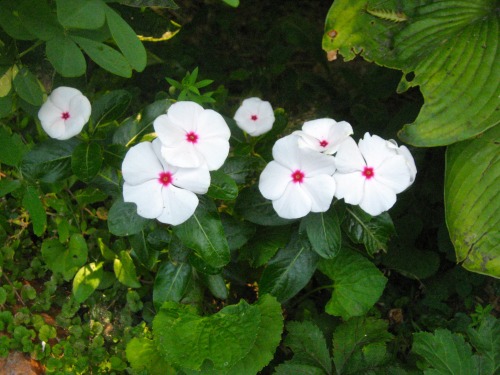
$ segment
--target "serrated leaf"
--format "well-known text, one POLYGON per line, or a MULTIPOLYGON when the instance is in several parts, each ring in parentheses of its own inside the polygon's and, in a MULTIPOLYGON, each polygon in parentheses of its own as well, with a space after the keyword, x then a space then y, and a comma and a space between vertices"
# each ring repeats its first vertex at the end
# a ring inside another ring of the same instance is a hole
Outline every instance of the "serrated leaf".
POLYGON ((186 291, 192 277, 192 273, 190 265, 185 263, 174 264, 174 263, 168 261, 161 264, 156 274, 153 290, 153 302, 156 309, 159 310, 163 303, 169 301, 180 302, 186 291))
POLYGON ((28 151, 27 146, 23 142, 21 138, 18 134, 10 134, 4 127, 0 127, 0 163, 5 164, 11 166, 18 166, 24 156, 28 151))
POLYGON ((188 305, 183 305, 173 302, 166 302, 153 320, 153 330, 157 346, 163 358, 170 363, 194 370, 200 370, 205 360, 212 361, 214 369, 221 370, 232 366, 248 354, 256 340, 261 322, 261 313, 259 308, 249 304, 242 300, 239 304, 227 306, 214 315, 202 317, 196 314, 196 310, 188 305))
POLYGON ((28 211, 33 227, 33 231, 39 238, 45 232, 47 223, 47 216, 43 205, 39 197, 39 192, 35 187, 31 186, 27 186, 24 192, 22 203, 23 207, 28 211))
POLYGON ((276 256, 268 262, 267 266, 262 274, 259 284, 260 293, 268 293, 276 297, 278 301, 283 302, 291 298, 299 292, 310 280, 315 271, 318 260, 318 256, 311 248, 310 244, 305 240, 296 235, 290 241, 284 249, 279 250, 276 256))
POLYGON ((352 317, 366 314, 371 307, 375 304, 382 294, 387 280, 372 262, 361 255, 345 247, 334 259, 329 260, 321 259, 318 265, 318 269, 333 281, 333 289, 332 296, 324 310, 329 314, 341 317, 346 320, 352 317))
POLYGON ((43 241, 41 251, 43 258, 50 270, 63 274, 66 280, 71 279, 77 270, 86 262, 88 251, 85 241, 80 234, 73 234, 68 245, 63 244, 55 239, 47 239, 43 241))
POLYGON ((461 142, 448 147, 446 155, 445 190, 445 209, 446 221, 451 240, 455 248, 457 259, 468 270, 500 278, 500 214, 500 196, 498 192, 498 186, 500 179, 500 126, 496 126, 479 137, 472 140, 461 142))
POLYGON ((82 181, 88 183, 98 174, 101 168, 103 159, 102 150, 99 144, 95 143, 83 143, 74 148, 74 150, 71 159, 71 165, 73 173, 82 181))
POLYGON ((40 180, 47 183, 54 183, 72 175, 71 166, 71 156, 75 147, 80 143, 77 139, 72 139, 64 141, 50 139, 38 144, 26 154, 21 163, 21 171, 24 177, 30 180, 40 180))
POLYGON ((229 248, 221 221, 215 205, 212 201, 204 197, 200 197, 200 202, 192 217, 185 222, 173 228, 173 232, 182 242, 186 246, 192 249, 209 265, 216 268, 226 265, 230 259, 230 253, 229 248))
POLYGON ((329 259, 334 258, 340 250, 341 246, 341 233, 339 217, 334 209, 328 210, 330 211, 318 213, 309 213, 301 222, 301 228, 305 228, 308 237, 314 251, 324 258, 329 259))
POLYGON ((116 50, 103 43, 86 38, 73 35, 71 37, 88 55, 93 61, 104 69, 116 75, 127 78, 131 77, 132 73, 131 67, 123 55, 116 50))
POLYGON ((231 200, 237 199, 238 192, 238 188, 234 180, 226 174, 219 170, 210 172, 211 179, 211 183, 206 195, 214 199, 231 200))
POLYGON ((333 335, 333 355, 336 371, 340 374, 356 374, 380 366, 383 362, 387 360, 386 343, 392 339, 392 335, 388 331, 388 325, 386 321, 370 317, 354 317, 343 323, 336 328, 333 335))
POLYGON ((132 259, 129 252, 122 250, 114 260, 113 265, 113 269, 116 277, 119 282, 131 288, 139 288, 141 285, 137 279, 136 269, 132 259))
POLYGON ((126 202, 120 196, 115 202, 110 209, 108 213, 108 228, 111 233, 118 236, 126 236, 138 233, 142 230, 149 220, 142 217, 137 214, 137 209, 135 204, 126 202))
POLYGON ((146 370, 149 375, 176 375, 177 371, 172 367, 163 359, 153 340, 150 340, 146 338, 139 338, 135 337, 127 344, 126 351, 126 356, 131 365, 134 370, 146 370))
POLYGON ((324 335, 318 327, 310 321, 298 322, 291 321, 286 325, 288 333, 284 342, 286 346, 290 347, 294 353, 293 362, 315 367, 323 370, 323 373, 330 374, 332 373, 332 364, 329 352, 324 335))
POLYGON ((358 207, 350 207, 346 209, 347 213, 348 213, 345 218, 343 224, 347 234, 352 241, 357 244, 363 244, 367 250, 368 254, 372 255, 382 250, 387 252, 388 246, 388 242, 391 235, 395 233, 394 225, 388 213, 386 212, 380 215, 373 217, 368 214, 358 207))
POLYGON ((81 267, 78 271, 75 276, 73 280, 73 296, 77 302, 82 303, 96 290, 100 283, 103 277, 103 262, 96 263, 94 262, 81 267))
POLYGON ((500 321, 496 318, 490 315, 482 320, 480 325, 477 329, 469 328, 467 331, 471 343, 480 355, 481 374, 489 374, 493 375, 500 372, 500 321))
POLYGON ((21 98, 30 104, 36 106, 40 106, 43 102, 43 92, 40 83, 36 77, 29 69, 25 67, 21 67, 21 68, 13 80, 13 85, 16 92, 21 98))
POLYGON ((46 51, 47 57, 58 73, 65 77, 77 77, 82 75, 85 73, 87 65, 83 54, 80 49, 75 43, 75 42, 65 35, 61 35, 46 42, 46 51))
POLYGON ((270 260, 277 252, 280 248, 284 248, 290 240, 291 232, 291 226, 269 227, 258 226, 256 233, 252 239, 241 251, 241 256, 249 260, 250 264, 255 268, 262 266, 270 260))
POLYGON ((134 31, 132 29, 114 10, 106 6, 105 11, 107 23, 112 36, 117 45, 132 68, 139 72, 143 71, 146 66, 147 60, 146 50, 134 31))
POLYGON ((57 16, 61 25, 68 28, 87 29, 97 29, 104 25, 105 19, 104 7, 105 8, 103 1, 97 0, 57 0, 57 16))
POLYGON ((413 335, 414 339, 413 343, 412 352, 422 356, 425 361, 434 371, 426 371, 426 373, 433 374, 465 375, 476 374, 478 373, 472 353, 470 345, 465 342, 463 337, 457 334, 454 334, 445 329, 437 329, 434 334, 426 332, 420 332, 413 335))

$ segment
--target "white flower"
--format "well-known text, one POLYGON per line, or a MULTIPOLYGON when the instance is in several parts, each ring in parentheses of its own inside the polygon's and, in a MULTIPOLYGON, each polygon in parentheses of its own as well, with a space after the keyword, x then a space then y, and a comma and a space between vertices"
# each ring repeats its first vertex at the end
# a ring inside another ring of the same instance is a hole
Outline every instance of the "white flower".
POLYGON ((185 168, 196 168, 206 165, 210 171, 220 168, 228 156, 230 131, 223 117, 218 113, 212 110, 206 110, 197 103, 185 101, 172 104, 165 115, 160 115, 154 122, 154 128, 162 144, 161 153, 166 160, 172 165, 185 168))
POLYGON ((274 160, 267 165, 260 176, 259 189, 264 197, 271 200, 275 210, 280 217, 290 219, 300 218, 311 212, 324 212, 328 210, 335 194, 336 184, 332 176, 335 171, 334 157, 298 147, 298 136, 292 134, 277 141, 272 150, 274 160))
POLYGON ((196 168, 180 168, 169 165, 160 154, 161 143, 157 138, 153 142, 143 142, 134 146, 127 152, 122 165, 122 172, 124 180, 123 191, 124 201, 136 203, 138 215, 147 218, 155 218, 161 222, 176 225, 180 224, 188 219, 194 212, 199 202, 198 198, 195 193, 202 194, 206 193, 210 184, 210 174, 206 167, 196 168))
POLYGON ((310 121, 304 123, 301 131, 293 132, 300 136, 299 141, 299 146, 310 148, 316 151, 331 155, 337 152, 339 145, 354 133, 350 124, 344 121, 338 122, 329 118, 323 118, 310 121))
POLYGON ((391 140, 386 141, 388 142, 388 146, 389 148, 393 148, 396 152, 397 153, 405 157, 406 161, 411 173, 410 183, 411 185, 414 181, 417 173, 417 170, 415 162, 412 155, 411 154, 407 147, 403 145, 398 147, 396 141, 391 139, 391 140))
POLYGON ((88 99, 78 90, 74 88, 62 86, 54 89, 46 101, 41 107, 38 114, 43 129, 50 137, 61 140, 65 140, 79 134, 84 126, 89 120, 91 112, 91 105, 88 99))
POLYGON ((337 170, 334 176, 337 183, 336 198, 343 199, 347 203, 359 206, 370 215, 375 216, 391 208, 396 203, 396 195, 406 189, 412 183, 412 173, 408 165, 406 157, 396 152, 394 145, 378 136, 367 133, 359 142, 359 147, 351 137, 341 144, 335 158, 337 170))
POLYGON ((255 137, 263 134, 267 132, 272 128, 275 118, 271 104, 256 97, 252 97, 244 100, 234 115, 234 119, 239 127, 251 136, 255 137))

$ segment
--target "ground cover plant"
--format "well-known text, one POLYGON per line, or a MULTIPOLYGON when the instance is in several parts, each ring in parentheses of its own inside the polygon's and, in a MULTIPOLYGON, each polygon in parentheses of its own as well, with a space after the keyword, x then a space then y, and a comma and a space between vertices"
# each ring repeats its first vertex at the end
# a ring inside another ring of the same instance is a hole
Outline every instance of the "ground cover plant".
POLYGON ((0 367, 16 352, 37 362, 39 373, 82 374, 492 374, 500 372, 499 282, 499 127, 498 5, 492 0, 465 1, 393 0, 282 2, 210 1, 0 0, 0 367))

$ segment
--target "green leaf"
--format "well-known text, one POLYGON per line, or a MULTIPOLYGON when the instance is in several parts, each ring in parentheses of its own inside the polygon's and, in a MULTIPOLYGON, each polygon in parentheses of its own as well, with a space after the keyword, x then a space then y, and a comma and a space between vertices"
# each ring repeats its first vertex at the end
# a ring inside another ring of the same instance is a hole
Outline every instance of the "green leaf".
POLYGON ((96 263, 94 262, 81 267, 78 271, 75 276, 73 280, 73 294, 75 299, 78 303, 82 303, 96 290, 100 283, 103 277, 103 262, 96 263))
POLYGON ((146 370, 148 375, 176 375, 178 372, 163 359, 153 340, 150 340, 146 338, 139 338, 135 337, 127 344, 126 351, 126 356, 131 365, 134 370, 146 370))
POLYGON ((291 226, 269 227, 263 227, 261 226, 257 228, 256 233, 248 244, 241 250, 241 256, 249 260, 252 267, 256 268, 264 265, 275 255, 278 250, 285 247, 290 240, 291 232, 291 226))
POLYGON ((340 221, 336 212, 333 208, 328 211, 320 213, 309 213, 301 222, 301 227, 305 227, 306 232, 313 249, 315 251, 322 257, 328 259, 334 258, 340 250, 341 246, 341 238, 340 221))
POLYGON ((92 103, 92 112, 91 117, 92 121, 96 126, 117 120, 121 116, 123 115, 129 106, 132 100, 132 96, 127 90, 114 90, 101 96, 92 103))
POLYGON ((402 245, 397 247, 392 246, 388 253, 382 256, 382 262, 385 267, 392 269, 400 273, 406 277, 421 280, 429 277, 433 275, 438 271, 440 263, 440 255, 435 251, 430 250, 428 251, 420 250, 411 246, 402 245))
POLYGON ((119 282, 129 287, 134 288, 139 288, 141 285, 137 279, 136 269, 132 259, 129 252, 123 250, 118 254, 118 258, 114 258, 113 267, 115 275, 119 282))
POLYGON ((222 1, 232 7, 236 7, 235 8, 239 6, 239 0, 224 0, 222 1))
POLYGON ((228 297, 228 289, 225 282, 224 278, 219 274, 215 275, 206 275, 206 283, 210 291, 214 297, 219 299, 226 300, 228 297))
POLYGON ((287 375, 291 374, 298 375, 325 375, 325 372, 321 369, 317 367, 313 366, 296 363, 292 360, 281 364, 275 368, 275 372, 272 374, 279 375, 287 375))
POLYGON ((102 43, 86 38, 73 35, 71 37, 88 55, 93 61, 104 69, 116 75, 127 78, 131 77, 132 73, 131 68, 124 56, 116 50, 103 43, 102 43))
POLYGON ((222 213, 221 216, 221 220, 229 247, 231 251, 234 250, 239 249, 246 244, 249 240, 255 233, 256 228, 253 224, 246 221, 239 220, 233 216, 222 213))
POLYGON ((118 0, 118 2, 124 5, 136 7, 161 7, 165 8, 178 9, 178 5, 172 0, 118 0))
POLYGON ((156 309, 159 310, 162 304, 167 301, 180 302, 182 298, 185 294, 188 286, 192 278, 192 271, 190 265, 185 263, 174 264, 174 263, 168 261, 161 264, 156 274, 153 290, 153 302, 156 309))
POLYGON ((139 72, 143 71, 146 66, 147 61, 147 57, 145 48, 133 30, 114 10, 107 6, 105 10, 107 23, 112 36, 114 40, 132 68, 139 72))
POLYGON ((74 196, 79 206, 84 206, 90 204, 104 201, 108 195, 100 190, 94 187, 88 187, 84 189, 74 192, 74 196))
POLYGON ((24 156, 28 151, 28 149, 18 134, 10 134, 4 127, 0 127, 0 163, 5 164, 11 166, 18 166, 24 156))
POLYGON ((64 35, 64 30, 58 21, 50 6, 48 5, 46 0, 38 0, 35 5, 32 0, 17 0, 18 10, 21 21, 30 33, 42 40, 47 41, 60 35, 64 35))
POLYGON ((326 306, 325 311, 329 314, 341 317, 346 320, 354 316, 360 316, 366 314, 371 307, 375 304, 382 294, 387 280, 372 262, 361 255, 347 248, 343 248, 336 258, 329 260, 321 259, 318 265, 318 269, 333 281, 333 289, 332 296, 326 306))
POLYGON ((214 368, 220 370, 232 366, 246 356, 251 349, 256 340, 261 322, 261 313, 259 308, 242 300, 238 305, 227 306, 214 315, 203 317, 198 316, 195 309, 188 305, 183 305, 173 302, 166 302, 153 320, 153 330, 157 346, 164 359, 170 363, 194 370, 200 370, 204 361, 208 360, 212 362, 214 368))
POLYGON ((82 181, 88 183, 98 174, 101 168, 103 159, 102 150, 99 144, 95 143, 83 143, 74 148, 71 160, 71 165, 73 173, 82 181))
POLYGON ((87 65, 83 54, 79 48, 72 39, 65 35, 60 35, 46 42, 46 51, 47 57, 58 73, 65 77, 77 77, 85 74, 87 65))
POLYGON ((318 327, 313 323, 309 321, 299 322, 292 322, 287 323, 287 328, 288 334, 285 339, 284 344, 290 348, 294 352, 293 363, 304 365, 309 365, 323 370, 323 373, 330 374, 332 373, 332 364, 329 352, 324 335, 318 327))
POLYGON ((0 198, 20 188, 22 183, 18 180, 13 180, 1 179, 0 182, 0 198))
POLYGON ((72 139, 64 141, 51 139, 38 144, 29 152, 25 156, 21 163, 21 171, 24 177, 30 180, 40 180, 47 183, 53 183, 69 177, 72 173, 71 168, 71 156, 75 148, 80 142, 76 139, 72 139))
POLYGON ((63 274, 65 280, 71 279, 75 273, 86 261, 88 252, 88 248, 84 239, 81 234, 73 234, 70 238, 68 246, 66 246, 55 239, 47 239, 43 241, 41 250, 42 256, 48 267, 51 271, 63 274))
POLYGON ((105 19, 105 11, 104 13, 105 6, 103 2, 99 0, 57 0, 57 16, 60 23, 66 28, 89 29, 97 29, 104 25, 105 19))
POLYGON ((38 38, 30 32, 28 28, 22 21, 18 10, 19 4, 10 0, 2 0, 0 3, 0 27, 10 36, 15 39, 22 40, 32 40, 38 38))
POLYGON ((230 253, 229 248, 221 221, 215 205, 212 201, 200 196, 200 202, 193 216, 185 222, 173 228, 173 232, 182 242, 186 246, 192 249, 209 265, 216 268, 226 265, 230 259, 230 253))
POLYGON ((126 236, 138 233, 142 230, 149 220, 138 215, 136 205, 133 203, 124 202, 122 197, 120 197, 113 204, 108 213, 108 228, 111 233, 117 236, 126 236))
POLYGON ((388 331, 388 325, 386 321, 370 317, 354 317, 343 323, 336 328, 333 335, 333 355, 336 371, 340 374, 357 374, 377 367, 387 361, 387 354, 386 343, 392 340, 392 336, 388 331))
POLYGON ((8 95, 4 97, 0 97, 0 119, 9 116, 13 113, 13 103, 14 105, 13 97, 12 93, 9 93, 8 95))
POLYGON ((230 177, 238 184, 244 184, 246 180, 247 176, 253 174, 258 162, 255 157, 245 156, 232 156, 227 158, 224 164, 221 168, 222 171, 230 177))
POLYGON ((475 362, 470 345, 465 342, 463 337, 457 334, 454 334, 445 329, 437 329, 434 334, 425 332, 415 333, 412 350, 415 353, 423 357, 427 365, 434 369, 434 371, 426 371, 425 374, 436 374, 463 375, 478 374, 475 362))
POLYGON ((500 199, 498 192, 498 183, 500 179, 500 126, 496 126, 481 136, 472 140, 464 141, 448 147, 446 155, 445 190, 445 207, 446 221, 451 240, 455 248, 457 259, 468 270, 500 278, 500 217, 499 213, 500 199))
POLYGON ((243 189, 240 193, 238 197, 234 208, 236 213, 245 219, 253 223, 266 226, 281 225, 285 225, 290 223, 294 220, 284 219, 278 216, 275 211, 270 200, 265 199, 259 191, 257 186, 255 184, 249 188, 243 189))
POLYGON ((478 329, 469 328, 467 331, 471 343, 480 355, 481 374, 490 374, 492 375, 500 373, 500 321, 496 318, 490 315, 481 321, 481 323, 478 329))
POLYGON ((211 183, 207 195, 213 199, 232 200, 236 199, 238 192, 238 188, 234 180, 226 174, 220 170, 210 171, 211 183))
POLYGON ((25 67, 21 67, 21 68, 14 78, 13 81, 13 85, 16 92, 21 98, 30 104, 36 106, 40 106, 43 102, 43 92, 40 83, 36 77, 29 69, 25 67))
POLYGON ((39 197, 39 192, 35 187, 31 186, 27 186, 23 196, 22 205, 28 212, 30 216, 33 227, 33 231, 39 238, 45 232, 47 223, 47 216, 43 205, 39 197))
POLYGON ((347 208, 347 212, 348 214, 344 220, 343 224, 347 234, 352 241, 357 244, 363 244, 370 255, 374 254, 381 250, 387 251, 389 238, 395 231, 391 218, 387 212, 384 213, 375 217, 371 216, 358 207, 356 206, 347 208))
POLYGON ((284 249, 281 249, 273 259, 269 262, 262 275, 259 285, 259 293, 268 293, 276 297, 278 301, 283 302, 295 296, 310 280, 316 269, 318 257, 314 251, 312 251, 309 242, 295 235, 284 249))

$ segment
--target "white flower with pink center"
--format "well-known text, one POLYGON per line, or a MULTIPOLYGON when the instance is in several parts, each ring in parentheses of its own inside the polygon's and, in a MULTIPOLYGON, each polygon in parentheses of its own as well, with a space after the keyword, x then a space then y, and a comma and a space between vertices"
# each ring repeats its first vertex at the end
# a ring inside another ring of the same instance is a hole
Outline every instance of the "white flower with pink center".
POLYGON ((221 167, 228 156, 230 131, 223 117, 218 113, 212 110, 206 110, 196 102, 181 101, 171 105, 166 114, 158 116, 154 122, 154 128, 161 142, 161 155, 172 165, 184 168, 196 168, 206 165, 209 170, 215 170, 221 167))
POLYGON ((334 177, 337 184, 336 197, 352 205, 358 205, 366 212, 373 216, 378 215, 392 207, 396 201, 396 195, 411 185, 412 181, 412 172, 407 161, 407 157, 399 153, 392 143, 377 136, 366 133, 363 139, 359 140, 359 147, 351 137, 341 144, 335 158, 337 170, 334 177))
POLYGON ((353 130, 351 126, 348 122, 342 121, 338 122, 329 118, 323 118, 305 122, 302 127, 302 131, 293 132, 299 136, 299 146, 302 147, 309 148, 316 151, 331 155, 335 153, 342 142, 346 140, 349 136, 353 134, 353 130))
POLYGON ((334 157, 298 147, 298 137, 292 134, 277 141, 274 146, 272 152, 274 160, 269 163, 260 175, 259 186, 260 191, 265 198, 272 200, 273 207, 280 217, 290 219, 300 218, 311 212, 324 212, 328 210, 335 194, 336 184, 333 175, 335 171, 334 157))
POLYGON ((60 140, 65 140, 73 137, 79 134, 89 119, 91 114, 91 105, 88 99, 78 90, 74 88, 61 86, 53 90, 45 103, 41 107, 38 113, 38 117, 45 132, 52 138, 60 140))
POLYGON ((271 104, 256 97, 255 97, 245 99, 235 113, 234 118, 239 128, 240 128, 251 136, 255 137, 263 134, 271 130, 275 120, 274 112, 271 104))
POLYGON ((123 195, 125 202, 134 202, 137 206, 137 211, 140 216, 151 219, 156 219, 163 223, 177 225, 182 223, 192 216, 199 202, 198 198, 195 193, 200 194, 206 193, 210 184, 210 175, 208 169, 204 166, 197 168, 182 168, 173 166, 166 162, 161 154, 161 143, 158 138, 151 142, 142 142, 129 149, 122 164, 122 172, 124 180, 123 195))

